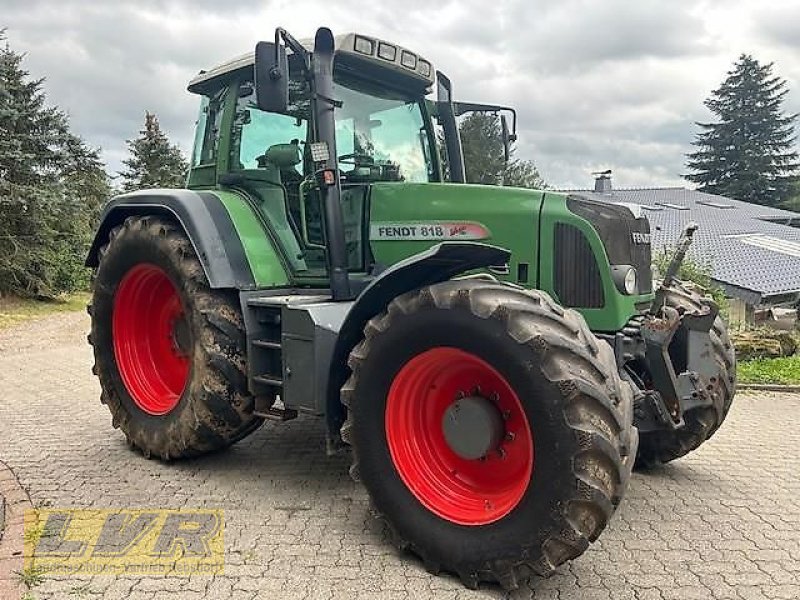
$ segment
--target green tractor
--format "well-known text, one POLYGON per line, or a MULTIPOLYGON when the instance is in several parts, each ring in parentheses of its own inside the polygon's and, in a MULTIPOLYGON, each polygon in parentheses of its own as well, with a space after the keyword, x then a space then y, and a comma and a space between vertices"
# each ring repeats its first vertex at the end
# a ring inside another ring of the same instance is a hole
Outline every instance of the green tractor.
POLYGON ((629 207, 560 193, 466 184, 457 117, 472 110, 501 114, 505 146, 515 138, 516 114, 506 107, 453 101, 450 81, 419 54, 390 42, 354 33, 337 37, 322 27, 312 41, 299 42, 282 28, 253 52, 194 77, 188 89, 202 98, 187 189, 151 189, 117 196, 108 203, 86 264, 94 269, 91 336, 103 401, 130 444, 147 456, 168 460, 211 453, 246 437, 267 419, 285 421, 301 412, 325 418, 329 453, 352 448, 352 475, 365 484, 375 509, 399 547, 417 553, 431 572, 452 571, 470 588, 489 580, 511 589, 531 574, 548 575, 560 564, 581 554, 602 532, 622 498, 634 465, 671 461, 698 447, 722 424, 735 392, 735 356, 715 304, 673 277, 692 235, 689 229, 662 285, 652 282, 649 224, 629 207))

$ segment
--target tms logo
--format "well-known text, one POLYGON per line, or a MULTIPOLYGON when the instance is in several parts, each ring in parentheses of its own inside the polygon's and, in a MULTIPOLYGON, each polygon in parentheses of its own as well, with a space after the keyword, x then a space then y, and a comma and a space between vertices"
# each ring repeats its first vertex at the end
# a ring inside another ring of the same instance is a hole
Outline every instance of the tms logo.
POLYGON ((634 244, 642 244, 642 245, 651 243, 651 233, 632 232, 631 237, 634 244))

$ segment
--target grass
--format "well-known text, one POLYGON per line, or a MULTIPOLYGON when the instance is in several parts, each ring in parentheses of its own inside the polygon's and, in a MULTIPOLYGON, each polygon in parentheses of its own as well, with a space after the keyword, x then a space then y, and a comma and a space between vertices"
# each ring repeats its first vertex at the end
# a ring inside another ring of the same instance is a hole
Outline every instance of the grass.
POLYGON ((21 583, 22 583, 29 589, 42 584, 45 580, 44 573, 45 572, 41 567, 32 566, 17 572, 16 573, 21 583))
POLYGON ((766 359, 756 359, 740 362, 737 369, 738 381, 745 383, 791 385, 800 385, 800 354, 790 357, 766 359))
POLYGON ((65 297, 52 300, 44 300, 26 299, 15 297, 0 297, 0 330, 14 326, 24 322, 41 318, 54 313, 79 311, 85 309, 91 295, 87 292, 80 292, 65 297))

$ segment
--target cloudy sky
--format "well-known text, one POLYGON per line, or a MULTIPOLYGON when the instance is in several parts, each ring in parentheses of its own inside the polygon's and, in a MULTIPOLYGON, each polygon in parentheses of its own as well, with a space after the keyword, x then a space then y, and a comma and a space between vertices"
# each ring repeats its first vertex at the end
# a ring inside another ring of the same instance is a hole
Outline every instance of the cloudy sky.
POLYGON ((126 151, 124 140, 136 136, 146 110, 155 111, 169 134, 184 150, 189 151, 198 99, 185 92, 186 82, 198 71, 251 49, 259 39, 270 39, 275 26, 285 26, 297 37, 310 37, 318 25, 327 25, 337 33, 355 30, 392 40, 418 51, 451 77, 460 100, 511 103, 520 113, 518 156, 535 161, 546 180, 557 187, 585 187, 592 182, 590 171, 612 168, 616 187, 683 185, 684 158, 695 130, 694 122, 710 118, 702 103, 741 52, 751 53, 762 62, 774 61, 776 72, 789 81, 786 110, 800 113, 800 3, 796 0, 602 0, 485 0, 374 2, 351 0, 1 0, 0 22, 13 48, 28 53, 25 65, 34 77, 45 77, 48 99, 69 113, 75 130, 101 149, 110 169, 117 170, 126 151))

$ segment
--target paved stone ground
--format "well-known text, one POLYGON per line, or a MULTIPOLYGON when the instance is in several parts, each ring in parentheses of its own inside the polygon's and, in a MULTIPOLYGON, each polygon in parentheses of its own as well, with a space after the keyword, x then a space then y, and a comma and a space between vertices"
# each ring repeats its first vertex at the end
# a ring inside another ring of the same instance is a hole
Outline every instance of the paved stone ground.
MULTIPOLYGON (((60 507, 220 507, 226 511, 226 568, 224 576, 181 578, 108 577, 49 579, 32 591, 34 598, 97 598, 146 600, 176 597, 233 599, 352 598, 444 599, 505 598, 505 593, 493 587, 470 592, 450 577, 432 577, 411 557, 397 555, 371 521, 365 492, 347 477, 347 458, 326 458, 322 424, 304 417, 286 424, 270 424, 230 450, 217 455, 170 465, 149 461, 128 450, 120 433, 111 428, 109 414, 98 402, 98 386, 90 373, 91 357, 84 338, 89 322, 84 314, 61 315, 0 333, 0 458, 12 468, 36 505, 60 507)), ((547 580, 534 580, 511 598, 654 600, 800 598, 800 396, 766 394, 738 397, 727 423, 712 441, 691 456, 659 470, 634 476, 622 508, 602 538, 583 556, 547 580)))

